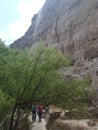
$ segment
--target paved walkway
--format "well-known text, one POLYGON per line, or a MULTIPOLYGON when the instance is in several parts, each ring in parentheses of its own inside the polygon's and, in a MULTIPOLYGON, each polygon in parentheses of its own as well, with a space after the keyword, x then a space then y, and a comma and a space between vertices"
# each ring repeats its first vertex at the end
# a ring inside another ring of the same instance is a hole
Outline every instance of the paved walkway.
MULTIPOLYGON (((46 130, 45 125, 45 120, 43 118, 41 122, 38 122, 38 115, 36 121, 37 122, 32 123, 31 128, 31 130, 46 130)), ((30 121, 32 121, 32 116, 30 114, 30 118, 29 116, 30 121)))

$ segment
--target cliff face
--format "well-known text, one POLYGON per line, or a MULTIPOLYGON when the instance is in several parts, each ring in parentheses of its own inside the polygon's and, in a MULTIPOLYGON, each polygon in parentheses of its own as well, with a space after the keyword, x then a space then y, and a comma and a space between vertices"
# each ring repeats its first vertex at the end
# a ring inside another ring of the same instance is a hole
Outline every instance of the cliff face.
POLYGON ((46 45, 50 45, 50 44, 59 46, 63 53, 66 52, 69 57, 74 61, 74 70, 71 71, 76 74, 77 73, 80 75, 84 75, 90 72, 94 84, 98 84, 96 79, 98 78, 98 0, 46 0, 46 2, 40 12, 33 17, 31 25, 27 31, 24 36, 14 42, 11 46, 11 47, 16 48, 21 48, 21 49, 27 46, 29 47, 38 42, 41 40, 45 41, 46 45))

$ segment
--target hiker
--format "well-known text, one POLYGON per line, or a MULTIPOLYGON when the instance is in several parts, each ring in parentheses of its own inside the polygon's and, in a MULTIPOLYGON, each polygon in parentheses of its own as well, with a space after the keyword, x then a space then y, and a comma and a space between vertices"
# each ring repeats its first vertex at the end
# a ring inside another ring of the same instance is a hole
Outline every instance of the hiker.
POLYGON ((43 108, 41 104, 38 106, 38 110, 39 122, 41 122, 42 114, 42 112, 43 108))
POLYGON ((32 105, 32 121, 36 121, 36 109, 37 109, 36 105, 32 105))

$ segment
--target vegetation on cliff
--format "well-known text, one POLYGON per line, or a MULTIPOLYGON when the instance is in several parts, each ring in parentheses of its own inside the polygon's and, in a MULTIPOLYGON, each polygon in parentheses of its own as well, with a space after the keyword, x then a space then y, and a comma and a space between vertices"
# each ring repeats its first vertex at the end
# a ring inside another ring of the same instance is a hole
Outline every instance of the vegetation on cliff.
POLYGON ((79 82, 74 80, 72 81, 68 81, 64 79, 63 78, 63 74, 58 71, 60 68, 68 66, 70 64, 69 60, 56 49, 47 47, 43 45, 41 45, 33 50, 33 53, 31 53, 26 49, 22 51, 19 50, 6 47, 2 41, 0 41, 0 120, 2 120, 9 112, 11 115, 11 117, 9 126, 9 130, 16 130, 18 126, 18 122, 22 113, 19 111, 22 111, 33 102, 41 102, 45 104, 54 104, 59 105, 65 107, 69 109, 76 108, 84 108, 88 105, 87 98, 88 100, 88 95, 86 94, 90 85, 88 82, 79 82))

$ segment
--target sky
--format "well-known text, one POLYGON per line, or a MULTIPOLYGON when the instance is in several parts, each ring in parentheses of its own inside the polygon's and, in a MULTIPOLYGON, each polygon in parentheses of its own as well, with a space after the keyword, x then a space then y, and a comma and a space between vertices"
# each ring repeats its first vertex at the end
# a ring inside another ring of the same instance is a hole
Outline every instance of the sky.
POLYGON ((0 23, 0 37, 4 42, 5 40, 5 44, 8 45, 12 43, 19 38, 24 35, 27 30, 31 24, 31 20, 34 14, 36 14, 41 8, 45 2, 45 0, 0 0, 0 18, 1 16, 0 23))

